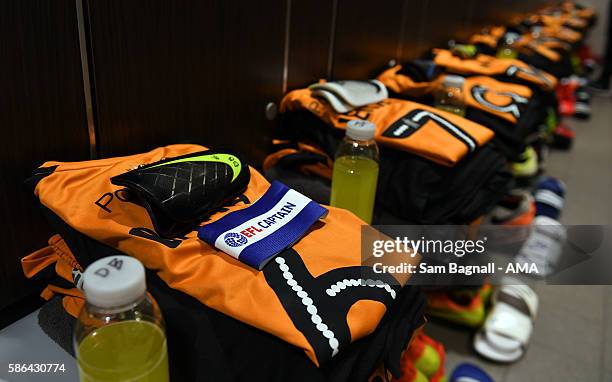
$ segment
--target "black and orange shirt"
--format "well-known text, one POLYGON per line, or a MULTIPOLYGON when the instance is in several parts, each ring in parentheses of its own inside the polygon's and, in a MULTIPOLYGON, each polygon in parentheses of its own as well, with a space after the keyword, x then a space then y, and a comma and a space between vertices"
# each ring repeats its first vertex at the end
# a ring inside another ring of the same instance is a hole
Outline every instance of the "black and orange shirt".
POLYGON ((555 38, 561 40, 565 41, 569 43, 575 43, 579 41, 582 37, 581 33, 568 27, 560 26, 552 25, 554 26, 546 26, 541 29, 540 34, 545 37, 555 38))
POLYGON ((82 268, 63 239, 57 234, 48 239, 48 246, 36 251, 20 260, 25 277, 32 279, 47 278, 48 284, 39 295, 46 300, 49 300, 55 296, 61 297, 64 310, 74 317, 78 317, 84 303, 84 296, 81 289, 82 285, 82 268), (52 268, 52 272, 48 271, 52 268))
POLYGON ((517 80, 527 85, 532 85, 546 91, 551 91, 557 86, 557 79, 552 75, 516 59, 501 59, 491 56, 482 54, 478 54, 475 58, 463 59, 455 55, 448 50, 440 49, 434 49, 434 61, 437 66, 443 67, 449 72, 466 75, 478 75, 491 76, 500 79, 507 78, 517 80))
POLYGON ((522 85, 498 81, 490 77, 484 76, 473 76, 465 79, 463 92, 466 104, 470 106, 496 116, 513 124, 517 123, 528 104, 532 96, 532 91, 527 87, 522 85))
MULTIPOLYGON (((563 42, 557 39, 551 39, 544 42, 534 37, 530 34, 524 34, 513 44, 519 51, 527 55, 538 54, 554 62, 558 62, 561 58, 560 54, 552 48, 564 47, 563 42)), ((499 38, 492 35, 482 34, 474 34, 469 40, 470 44, 478 45, 483 53, 492 53, 498 48, 499 38)))
MULTIPOLYGON (((494 115, 515 125, 532 97, 532 91, 527 86, 499 81, 487 76, 473 76, 465 78, 462 91, 464 95, 466 105, 494 115)), ((407 75, 400 73, 402 66, 398 65, 385 71, 377 79, 395 93, 412 97, 420 97, 426 94, 431 94, 443 82, 445 75, 440 75, 432 82, 415 82, 407 75)))
POLYGON ((409 152, 428 159, 436 163, 447 166, 453 166, 469 153, 473 152, 493 138, 494 134, 490 129, 456 115, 439 110, 432 107, 405 100, 389 98, 377 103, 358 108, 347 113, 338 113, 325 101, 312 96, 310 89, 300 89, 288 93, 283 100, 280 108, 281 112, 288 112, 304 110, 311 112, 331 128, 345 129, 348 121, 355 119, 369 120, 376 125, 375 139, 379 144, 399 150, 409 152))
POLYGON ((552 28, 551 31, 556 37, 562 37, 557 35, 558 31, 562 28, 567 29, 574 29, 571 34, 566 36, 576 41, 581 37, 581 33, 577 31, 584 29, 588 26, 589 22, 589 18, 583 18, 577 15, 565 14, 559 15, 541 15, 538 20, 547 27, 552 28))
POLYGON ((499 39, 503 36, 506 31, 506 28, 502 26, 496 26, 491 28, 487 31, 482 33, 478 33, 471 36, 469 40, 468 40, 470 44, 477 45, 481 44, 493 49, 497 48, 498 43, 499 39))
MULTIPOLYGON (((209 307, 276 336, 302 349, 318 365, 325 363, 352 342, 373 332, 387 310, 391 307, 405 280, 396 280, 393 276, 374 274, 372 268, 362 266, 360 235, 363 222, 348 211, 329 207, 329 214, 294 245, 280 254, 260 272, 200 240, 195 231, 177 238, 162 238, 156 234, 146 209, 130 201, 121 187, 111 184, 110 179, 140 165, 204 150, 200 145, 171 145, 137 155, 80 162, 46 162, 36 173, 38 180, 34 190, 41 203, 67 224, 86 236, 138 259, 149 269, 153 270, 172 288, 190 295, 209 307)), ((255 169, 250 169, 251 177, 241 202, 211 216, 209 222, 214 222, 230 212, 246 208, 268 189, 269 184, 255 169)))
POLYGON ((561 54, 553 49, 555 47, 562 47, 562 41, 550 41, 552 42, 556 42, 560 43, 556 45, 552 44, 547 44, 542 41, 537 39, 530 35, 523 35, 517 42, 517 46, 520 51, 528 55, 537 54, 553 62, 557 62, 561 60, 561 54))

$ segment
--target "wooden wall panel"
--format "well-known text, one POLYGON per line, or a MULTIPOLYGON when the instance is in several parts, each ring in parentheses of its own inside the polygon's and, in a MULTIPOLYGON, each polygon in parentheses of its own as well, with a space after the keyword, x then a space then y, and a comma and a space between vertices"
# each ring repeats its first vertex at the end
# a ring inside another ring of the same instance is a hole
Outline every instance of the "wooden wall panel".
POLYGON ((548 4, 555 3, 554 1, 546 0, 498 0, 494 1, 482 0, 471 0, 474 4, 473 20, 472 18, 473 29, 478 30, 484 27, 494 25, 501 25, 508 24, 515 16, 523 14, 530 11, 534 11, 548 4))
POLYGON ((263 157, 271 128, 265 119, 265 107, 268 101, 277 101, 281 98, 286 1, 272 0, 252 2, 232 2, 220 0, 188 1, 141 0, 137 1, 109 0, 105 1, 88 1, 94 68, 100 153, 104 156, 129 154, 176 142, 192 142, 217 147, 228 146, 247 156, 253 163, 259 163, 263 157))
POLYGON ((369 0, 338 0, 337 18, 335 35, 332 78, 337 79, 363 79, 371 77, 380 71, 389 61, 398 59, 398 49, 402 32, 402 12, 405 0, 388 0, 382 3, 369 0))
POLYGON ((450 39, 460 40, 469 36, 472 13, 470 1, 434 0, 425 0, 426 6, 425 16, 423 17, 424 29, 422 45, 422 54, 434 47, 446 47, 450 39))
MULTIPOLYGON (((88 159, 89 153, 78 40, 75 0, 21 0, 0 2, 0 83, 2 87, 0 94, 0 123, 2 134, 0 142, 0 219, 2 226, 0 235, 3 246, 0 255, 0 311, 28 296, 38 292, 22 275, 19 258, 45 245, 51 233, 39 212, 32 193, 23 183, 33 169, 48 159, 68 161, 88 159)), ((7 318, 11 314, 4 312, 1 318, 7 318)))
POLYGON ((425 23, 427 12, 427 0, 423 0, 413 1, 407 0, 404 5, 402 14, 403 20, 401 46, 401 50, 399 54, 400 61, 408 61, 419 57, 426 48, 424 35, 426 31, 426 23, 425 23))
POLYGON ((287 83, 287 89, 290 90, 306 86, 321 78, 326 78, 328 74, 328 67, 331 59, 330 54, 333 18, 335 10, 335 0, 291 0, 291 8, 289 32, 289 49, 287 83))

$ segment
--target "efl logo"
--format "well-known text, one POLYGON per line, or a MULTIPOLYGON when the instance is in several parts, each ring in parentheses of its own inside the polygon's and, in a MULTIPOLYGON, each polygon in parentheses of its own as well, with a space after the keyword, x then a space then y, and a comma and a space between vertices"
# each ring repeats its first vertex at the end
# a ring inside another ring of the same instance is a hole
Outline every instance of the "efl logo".
POLYGON ((228 233, 224 236, 224 240, 227 245, 231 247, 239 247, 244 245, 248 243, 248 241, 247 237, 239 233, 231 232, 229 233, 228 233))

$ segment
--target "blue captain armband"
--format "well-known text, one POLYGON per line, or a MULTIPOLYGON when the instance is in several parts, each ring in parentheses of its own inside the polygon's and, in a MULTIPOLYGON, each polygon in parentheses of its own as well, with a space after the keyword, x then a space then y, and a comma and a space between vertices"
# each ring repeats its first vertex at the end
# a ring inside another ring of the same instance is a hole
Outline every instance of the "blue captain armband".
POLYGON ((300 239, 310 228, 317 221, 327 215, 327 209, 303 195, 275 180, 263 196, 249 207, 230 213, 218 220, 198 229, 198 238, 254 268, 260 270, 274 257, 300 239))

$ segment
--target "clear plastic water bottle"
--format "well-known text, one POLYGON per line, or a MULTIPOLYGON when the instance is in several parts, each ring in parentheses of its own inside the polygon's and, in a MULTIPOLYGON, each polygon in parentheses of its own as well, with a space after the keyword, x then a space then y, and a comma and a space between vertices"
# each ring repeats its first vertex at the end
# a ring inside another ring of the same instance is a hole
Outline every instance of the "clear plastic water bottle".
POLYGON ((156 302, 146 291, 145 271, 143 266, 138 260, 128 256, 111 256, 96 261, 87 268, 83 275, 83 289, 85 293, 86 303, 76 323, 74 333, 74 346, 78 364, 81 382, 124 382, 169 382, 167 347, 164 323, 160 310, 156 302))
POLYGON ((435 92, 435 107, 442 110, 464 117, 465 115, 465 102, 463 92, 463 87, 465 79, 463 77, 455 75, 446 75, 444 78, 442 83, 435 92))
POLYGON ((514 59, 518 58, 518 52, 515 46, 516 41, 521 37, 515 33, 506 33, 504 36, 500 46, 498 48, 496 56, 497 58, 506 59, 514 59))
POLYGON ((374 140, 375 130, 375 125, 369 121, 359 120, 352 120, 347 123, 346 135, 336 151, 332 178, 331 205, 349 210, 369 224, 372 222, 372 217, 376 192, 379 167, 379 150, 374 140))

